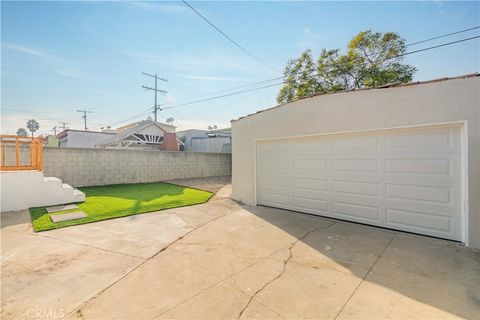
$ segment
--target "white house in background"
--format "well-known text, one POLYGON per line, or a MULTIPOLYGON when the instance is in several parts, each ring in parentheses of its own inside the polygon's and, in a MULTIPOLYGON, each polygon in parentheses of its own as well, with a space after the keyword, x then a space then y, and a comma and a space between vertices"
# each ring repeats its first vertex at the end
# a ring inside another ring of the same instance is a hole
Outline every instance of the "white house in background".
POLYGON ((224 128, 226 129, 210 130, 205 130, 193 129, 177 132, 177 138, 183 142, 183 151, 202 152, 206 152, 231 153, 231 128, 224 128))
POLYGON ((146 120, 128 125, 117 129, 117 133, 109 136, 95 145, 95 147, 106 148, 129 148, 156 149, 170 151, 178 151, 182 142, 176 138, 175 126, 170 125, 153 121, 154 120, 146 120))
POLYGON ((100 132, 94 131, 90 131, 74 130, 68 129, 61 132, 57 135, 58 143, 58 147, 66 147, 89 148, 94 148, 96 144, 100 143, 110 137, 116 135, 115 131, 100 132))

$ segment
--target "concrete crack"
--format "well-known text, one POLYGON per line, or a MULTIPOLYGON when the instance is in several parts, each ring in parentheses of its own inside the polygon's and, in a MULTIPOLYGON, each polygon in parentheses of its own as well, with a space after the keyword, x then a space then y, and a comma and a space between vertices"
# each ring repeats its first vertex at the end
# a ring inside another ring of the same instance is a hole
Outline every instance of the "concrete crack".
POLYGON ((71 312, 70 312, 68 316, 72 316, 74 313, 81 314, 81 310, 89 303, 95 299, 103 293, 118 283, 147 262, 154 258, 171 247, 171 246, 198 229, 227 215, 228 214, 223 214, 225 215, 218 216, 194 228, 183 235, 177 238, 148 258, 144 260, 134 267, 129 271, 112 283, 106 287, 89 299, 81 304, 80 306, 71 312))
POLYGON ((397 235, 398 234, 394 234, 393 236, 387 244, 383 249, 375 261, 365 274, 357 286, 337 314, 334 319, 337 319, 338 317, 342 312, 348 303, 357 291, 362 283, 363 283, 368 275, 383 255, 387 249, 393 241, 397 235))
POLYGON ((144 257, 136 256, 121 252, 110 250, 103 248, 86 244, 68 240, 62 238, 58 238, 50 236, 40 234, 32 233, 33 236, 35 236, 54 240, 66 242, 68 243, 82 246, 99 250, 107 252, 126 256, 143 260, 146 258, 144 257))
POLYGON ((252 295, 250 297, 247 303, 244 307, 240 312, 236 320, 242 319, 241 318, 250 305, 254 298, 267 287, 272 283, 282 277, 286 270, 288 264, 293 256, 293 249, 296 244, 301 241, 305 239, 309 235, 314 232, 324 229, 328 228, 336 223, 334 221, 333 223, 325 227, 316 228, 307 232, 299 238, 294 241, 288 248, 289 252, 289 256, 283 262, 283 267, 281 272, 275 277, 266 283, 252 295))

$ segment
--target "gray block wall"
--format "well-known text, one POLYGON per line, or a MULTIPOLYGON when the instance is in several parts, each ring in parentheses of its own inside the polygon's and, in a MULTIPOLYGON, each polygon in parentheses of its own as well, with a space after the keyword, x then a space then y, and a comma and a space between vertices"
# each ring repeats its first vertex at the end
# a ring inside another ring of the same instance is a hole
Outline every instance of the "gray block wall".
POLYGON ((85 148, 71 148, 43 147, 43 165, 45 177, 54 176, 75 187, 84 186, 117 184, 126 183, 154 182, 175 179, 180 179, 231 175, 231 154, 219 153, 174 152, 162 151, 128 150, 85 148))

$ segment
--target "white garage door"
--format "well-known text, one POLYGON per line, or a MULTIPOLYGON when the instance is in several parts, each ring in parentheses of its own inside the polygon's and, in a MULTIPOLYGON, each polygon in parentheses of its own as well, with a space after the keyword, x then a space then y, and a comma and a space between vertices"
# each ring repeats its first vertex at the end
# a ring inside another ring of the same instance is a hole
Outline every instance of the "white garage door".
POLYGON ((441 126, 410 129, 398 129, 275 140, 257 142, 257 200, 259 204, 396 229, 456 240, 461 240, 462 166, 461 128, 457 126, 441 126))

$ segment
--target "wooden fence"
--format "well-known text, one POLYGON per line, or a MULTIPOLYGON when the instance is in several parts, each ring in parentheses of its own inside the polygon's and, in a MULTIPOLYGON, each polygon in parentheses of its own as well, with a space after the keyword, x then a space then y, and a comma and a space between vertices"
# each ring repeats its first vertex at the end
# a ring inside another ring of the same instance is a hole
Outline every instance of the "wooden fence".
POLYGON ((42 171, 42 158, 43 138, 39 137, 32 137, 9 135, 0 135, 1 151, 1 171, 24 170, 35 170, 42 171))

